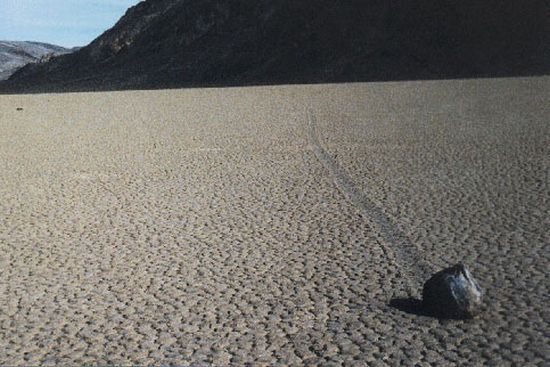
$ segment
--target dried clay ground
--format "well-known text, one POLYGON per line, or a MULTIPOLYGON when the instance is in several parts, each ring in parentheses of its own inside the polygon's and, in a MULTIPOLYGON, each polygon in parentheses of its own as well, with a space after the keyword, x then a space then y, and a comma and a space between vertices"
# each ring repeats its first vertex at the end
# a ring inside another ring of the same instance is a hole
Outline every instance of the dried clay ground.
POLYGON ((385 83, 0 96, 0 365, 212 365, 216 366, 463 365, 548 365, 550 361, 549 234, 550 78, 385 83), (413 307, 430 272, 462 260, 467 264, 486 291, 486 307, 479 318, 471 321, 438 320, 413 307))

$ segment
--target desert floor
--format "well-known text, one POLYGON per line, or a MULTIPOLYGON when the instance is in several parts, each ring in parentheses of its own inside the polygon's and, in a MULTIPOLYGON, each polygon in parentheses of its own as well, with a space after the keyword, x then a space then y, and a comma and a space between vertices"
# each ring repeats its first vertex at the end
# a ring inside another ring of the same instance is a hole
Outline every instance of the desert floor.
POLYGON ((550 361, 550 179, 550 77, 355 84, 0 96, 0 365, 147 365, 395 365, 547 365, 550 361), (432 272, 461 261, 467 264, 486 292, 486 308, 478 319, 466 321, 433 319, 414 307, 423 283, 432 272))

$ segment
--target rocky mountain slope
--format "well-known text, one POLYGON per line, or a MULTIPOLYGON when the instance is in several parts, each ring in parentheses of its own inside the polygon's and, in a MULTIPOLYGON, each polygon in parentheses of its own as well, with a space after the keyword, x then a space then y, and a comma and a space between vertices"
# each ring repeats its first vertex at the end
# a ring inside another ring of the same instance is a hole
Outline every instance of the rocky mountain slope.
POLYGON ((5 80, 18 69, 27 64, 47 60, 52 56, 64 54, 71 52, 71 50, 63 47, 44 43, 19 41, 0 41, 0 80, 5 80))
POLYGON ((0 88, 7 91, 88 90, 280 83, 358 81, 545 74, 550 70, 548 6, 544 0, 535 0, 525 3, 496 0, 465 0, 461 1, 435 0, 414 1, 350 0, 339 2, 331 0, 146 0, 129 9, 116 25, 78 52, 56 58, 50 62, 25 66, 0 88))

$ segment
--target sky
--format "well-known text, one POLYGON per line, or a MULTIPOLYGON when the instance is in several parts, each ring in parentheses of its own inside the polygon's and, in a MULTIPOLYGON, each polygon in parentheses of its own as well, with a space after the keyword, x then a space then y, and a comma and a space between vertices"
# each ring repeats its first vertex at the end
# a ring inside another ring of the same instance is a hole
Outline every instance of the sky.
POLYGON ((67 47, 85 46, 106 30, 112 27, 128 8, 140 2, 140 0, 0 0, 0 40, 13 41, 33 41, 49 43, 67 47))

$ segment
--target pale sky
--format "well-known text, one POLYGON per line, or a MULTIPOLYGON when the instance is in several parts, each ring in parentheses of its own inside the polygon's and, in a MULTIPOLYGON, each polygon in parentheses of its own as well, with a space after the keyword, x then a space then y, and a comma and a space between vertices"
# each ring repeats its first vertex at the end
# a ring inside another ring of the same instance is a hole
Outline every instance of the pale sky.
POLYGON ((50 43, 66 47, 85 46, 106 30, 112 27, 128 8, 140 2, 140 0, 0 0, 0 40, 15 41, 33 41, 50 43))

